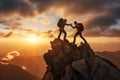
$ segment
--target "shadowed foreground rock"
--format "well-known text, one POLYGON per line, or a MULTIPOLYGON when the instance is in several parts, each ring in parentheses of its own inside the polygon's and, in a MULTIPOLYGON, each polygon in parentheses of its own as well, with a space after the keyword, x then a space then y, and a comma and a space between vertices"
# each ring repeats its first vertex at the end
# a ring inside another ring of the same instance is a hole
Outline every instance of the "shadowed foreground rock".
POLYGON ((6 64, 0 63, 0 80, 40 80, 40 79, 30 73, 15 65, 11 64, 6 64))
POLYGON ((44 58, 48 66, 45 74, 43 78, 43 80, 120 80, 120 70, 111 62, 94 54, 93 50, 90 47, 88 43, 81 43, 78 47, 74 44, 69 43, 69 41, 64 41, 59 39, 55 39, 55 40, 51 42, 51 47, 52 49, 48 51, 48 52, 44 54, 44 58))

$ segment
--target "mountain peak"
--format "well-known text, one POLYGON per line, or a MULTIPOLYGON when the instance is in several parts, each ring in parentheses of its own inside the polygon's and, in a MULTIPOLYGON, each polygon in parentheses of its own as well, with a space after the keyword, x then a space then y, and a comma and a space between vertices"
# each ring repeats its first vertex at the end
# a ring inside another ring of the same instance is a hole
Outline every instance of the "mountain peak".
POLYGON ((43 78, 43 80, 76 80, 120 80, 120 72, 118 68, 111 62, 107 60, 96 55, 88 43, 82 43, 78 46, 75 44, 71 43, 67 40, 56 39, 52 41, 51 42, 51 50, 48 50, 48 52, 44 54, 44 58, 46 63, 48 66, 45 74, 43 78))

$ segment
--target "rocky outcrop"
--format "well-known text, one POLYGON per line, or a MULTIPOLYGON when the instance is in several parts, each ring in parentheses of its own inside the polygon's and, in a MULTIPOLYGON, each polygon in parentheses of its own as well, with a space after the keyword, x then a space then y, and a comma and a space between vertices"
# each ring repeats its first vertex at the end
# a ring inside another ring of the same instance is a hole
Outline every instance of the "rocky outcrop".
POLYGON ((44 54, 44 58, 46 63, 48 66, 46 70, 46 72, 43 78, 43 80, 120 80, 120 72, 118 68, 111 62, 94 54, 93 50, 91 48, 88 43, 81 43, 80 46, 73 44, 66 40, 67 41, 65 41, 58 39, 53 40, 55 41, 51 41, 51 50, 44 54))

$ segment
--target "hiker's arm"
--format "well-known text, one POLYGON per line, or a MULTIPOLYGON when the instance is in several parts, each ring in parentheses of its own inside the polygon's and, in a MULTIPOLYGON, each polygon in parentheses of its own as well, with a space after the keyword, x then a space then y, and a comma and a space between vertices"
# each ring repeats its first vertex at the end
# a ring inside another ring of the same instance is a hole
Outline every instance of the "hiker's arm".
POLYGON ((71 26, 73 24, 67 24, 67 23, 64 25, 71 26))
POLYGON ((66 24, 64 25, 71 26, 74 30, 75 27, 72 26, 72 24, 66 24))
POLYGON ((73 27, 72 23, 71 26, 73 29, 77 27, 75 26, 73 27))

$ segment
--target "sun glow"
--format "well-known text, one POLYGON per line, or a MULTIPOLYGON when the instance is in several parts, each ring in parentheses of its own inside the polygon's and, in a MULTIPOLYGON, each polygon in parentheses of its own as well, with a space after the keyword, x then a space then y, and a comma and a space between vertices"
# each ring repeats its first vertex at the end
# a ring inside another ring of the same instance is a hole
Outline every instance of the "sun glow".
POLYGON ((39 43, 39 39, 40 41, 39 37, 35 36, 28 36, 27 39, 27 41, 33 44, 39 43))

